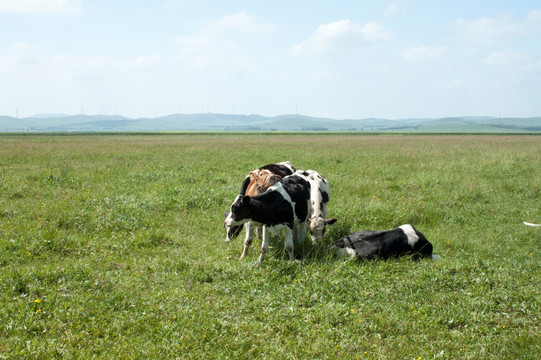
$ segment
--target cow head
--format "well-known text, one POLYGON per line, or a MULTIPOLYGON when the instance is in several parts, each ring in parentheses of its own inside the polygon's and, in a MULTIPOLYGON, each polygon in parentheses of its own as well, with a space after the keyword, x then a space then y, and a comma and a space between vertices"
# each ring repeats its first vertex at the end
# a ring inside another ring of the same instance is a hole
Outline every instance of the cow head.
POLYGON ((242 225, 250 220, 250 216, 251 216, 249 208, 251 197, 247 196, 239 195, 233 204, 232 203, 231 209, 224 222, 224 226, 229 229, 236 226, 242 225))
POLYGON ((314 216, 309 219, 309 225, 312 242, 314 244, 318 243, 323 237, 326 231, 326 226, 334 224, 338 220, 335 218, 325 219, 321 216, 314 216))
POLYGON ((274 174, 270 171, 266 169, 259 169, 250 172, 249 174, 251 182, 254 182, 258 193, 262 193, 266 191, 269 187, 281 180, 281 176, 274 174))
MULTIPOLYGON (((224 222, 224 225, 226 229, 226 237, 225 241, 228 242, 238 237, 243 228, 243 225, 227 226, 224 222)), ((225 215, 227 219, 228 213, 225 214, 225 215)))

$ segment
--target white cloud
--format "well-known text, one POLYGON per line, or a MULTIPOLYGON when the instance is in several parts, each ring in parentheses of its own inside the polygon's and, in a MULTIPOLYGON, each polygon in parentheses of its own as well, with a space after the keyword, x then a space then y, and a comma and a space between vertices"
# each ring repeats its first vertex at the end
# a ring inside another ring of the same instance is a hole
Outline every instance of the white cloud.
POLYGON ((488 64, 500 66, 506 66, 527 65, 532 64, 534 58, 529 52, 521 50, 504 49, 493 53, 486 58, 485 61, 488 64))
POLYGON ((526 19, 528 23, 533 26, 537 26, 536 27, 541 25, 541 9, 534 9, 527 15, 526 19))
POLYGON ((163 5, 164 8, 167 9, 173 9, 179 7, 181 7, 187 1, 185 0, 166 0, 163 5))
POLYGON ((510 40, 533 34, 541 30, 541 10, 533 10, 525 17, 521 19, 515 17, 510 13, 505 13, 492 17, 483 17, 472 20, 460 19, 455 22, 454 27, 455 36, 462 42, 477 45, 485 45, 489 46, 504 43, 510 40))
POLYGON ((221 40, 227 37, 227 33, 238 33, 255 34, 268 33, 275 29, 273 24, 259 22, 255 16, 243 12, 239 12, 216 20, 201 26, 201 29, 187 36, 175 38, 176 42, 189 48, 199 48, 203 46, 214 45, 221 40))
POLYGON ((406 11, 406 6, 403 0, 397 0, 399 1, 395 1, 388 5, 384 12, 387 15, 391 15, 401 13, 405 13, 406 11))
POLYGON ((0 83, 16 85, 21 89, 31 89, 35 87, 39 89, 56 88, 61 84, 67 88, 79 88, 86 82, 95 82, 103 84, 102 88, 119 83, 130 83, 139 78, 141 74, 147 71, 152 72, 161 59, 161 55, 144 55, 136 57, 123 59, 113 58, 107 55, 85 56, 80 56, 69 54, 44 54, 41 48, 29 43, 17 43, 10 48, 6 54, 0 55, 0 68, 4 71, 0 72, 0 83))
POLYGON ((223 17, 204 25, 197 31, 183 37, 177 37, 174 41, 180 48, 180 55, 176 59, 192 69, 203 69, 218 65, 222 72, 249 75, 258 67, 250 53, 250 44, 246 45, 245 41, 250 42, 240 35, 251 36, 271 33, 275 28, 274 24, 260 22, 255 16, 242 12, 223 17))
POLYGON ((15 53, 19 54, 21 53, 30 52, 36 50, 37 48, 35 45, 27 42, 20 42, 11 46, 9 50, 10 53, 15 53))
POLYGON ((0 12, 17 13, 42 14, 52 14, 56 13, 67 14, 76 14, 81 12, 81 0, 0 0, 0 12))
POLYGON ((260 22, 255 16, 248 14, 244 12, 239 12, 222 18, 212 23, 207 29, 211 31, 217 33, 221 33, 226 31, 231 30, 247 33, 269 33, 274 29, 274 25, 267 23, 260 22))
POLYGON ((343 49, 354 48, 369 43, 390 40, 393 35, 391 31, 378 22, 369 22, 363 25, 349 20, 342 20, 319 26, 310 38, 294 46, 291 50, 291 54, 297 56, 322 54, 343 49))
POLYGON ((400 53, 402 58, 408 61, 412 61, 417 62, 422 61, 433 60, 441 58, 447 51, 447 47, 440 47, 420 46, 416 46, 405 50, 400 53))

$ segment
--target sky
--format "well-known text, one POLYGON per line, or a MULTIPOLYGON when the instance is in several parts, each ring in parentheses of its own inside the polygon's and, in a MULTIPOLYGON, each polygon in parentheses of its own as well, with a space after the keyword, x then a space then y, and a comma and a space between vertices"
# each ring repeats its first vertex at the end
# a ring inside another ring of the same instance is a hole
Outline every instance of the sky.
POLYGON ((468 116, 524 117, 541 116, 541 1, 459 0, 436 1, 430 0, 277 0, 273 1, 237 0, 0 0, 0 115, 22 118, 39 114, 121 115, 133 118, 164 116, 175 113, 257 114, 270 117, 285 114, 297 114, 338 119, 361 119, 373 117, 392 119, 468 116))

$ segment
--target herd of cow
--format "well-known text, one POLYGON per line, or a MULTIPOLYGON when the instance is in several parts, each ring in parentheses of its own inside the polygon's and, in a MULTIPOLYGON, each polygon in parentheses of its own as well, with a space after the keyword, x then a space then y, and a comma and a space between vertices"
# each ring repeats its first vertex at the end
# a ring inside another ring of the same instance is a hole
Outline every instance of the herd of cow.
MULTIPOLYGON (((268 250, 271 234, 277 235, 280 231, 285 230, 284 246, 291 260, 294 260, 294 243, 303 244, 308 227, 313 244, 319 243, 325 234, 326 226, 334 224, 338 219, 328 217, 328 205, 330 198, 330 188, 326 179, 314 170, 297 170, 287 161, 285 162, 269 164, 250 172, 243 181, 240 192, 233 203, 224 223, 227 232, 226 241, 230 241, 238 236, 244 227, 246 234, 241 259, 245 257, 256 233, 262 240, 259 262, 263 262, 265 255, 268 250)), ((436 255, 432 255, 433 247, 422 234, 411 225, 407 224, 394 229, 382 231, 363 230, 337 240, 332 245, 338 256, 349 255, 364 258, 385 258, 404 255, 410 255, 416 258, 425 257, 440 258, 436 255)))

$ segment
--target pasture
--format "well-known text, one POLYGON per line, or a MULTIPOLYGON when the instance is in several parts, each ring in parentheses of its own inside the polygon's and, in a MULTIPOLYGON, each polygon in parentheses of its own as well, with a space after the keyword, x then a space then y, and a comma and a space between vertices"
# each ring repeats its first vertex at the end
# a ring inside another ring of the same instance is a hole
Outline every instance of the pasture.
POLYGON ((541 222, 541 136, 509 136, 261 134, 79 135, 5 135, 0 135, 0 358, 222 359, 541 359, 541 228, 523 226, 522 221, 541 222), (299 169, 315 169, 328 178, 332 190, 328 216, 339 218, 328 230, 324 244, 313 247, 309 239, 294 251, 299 261, 289 261, 283 251, 283 237, 273 237, 265 263, 256 267, 260 241, 255 241, 246 259, 239 261, 245 235, 230 243, 224 243, 223 219, 248 172, 267 163, 288 160, 299 169), (329 242, 361 229, 386 229, 407 223, 414 224, 432 244, 441 261, 402 259, 367 261, 335 259, 328 249, 329 242))

